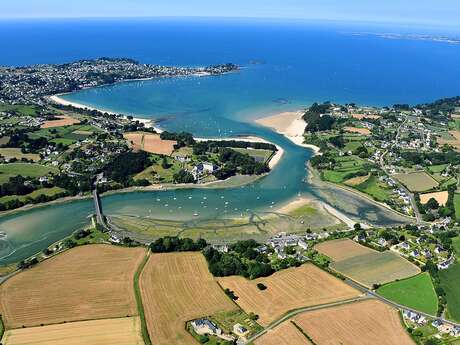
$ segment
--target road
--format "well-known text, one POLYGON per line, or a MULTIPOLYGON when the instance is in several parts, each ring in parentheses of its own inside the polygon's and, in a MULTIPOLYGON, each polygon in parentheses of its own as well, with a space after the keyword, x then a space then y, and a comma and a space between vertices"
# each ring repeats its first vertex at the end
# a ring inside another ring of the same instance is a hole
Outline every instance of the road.
POLYGON ((99 195, 96 188, 92 192, 96 214, 97 222, 99 224, 107 231, 110 231, 110 227, 107 225, 102 211, 102 207, 99 195))
POLYGON ((313 311, 343 305, 365 300, 376 299, 399 310, 406 310, 417 313, 429 318, 441 320, 443 323, 460 327, 460 323, 447 320, 443 317, 439 317, 410 308, 399 304, 385 298, 379 295, 373 291, 349 279, 345 279, 345 283, 363 293, 361 296, 349 299, 331 303, 312 306, 297 309, 289 312, 281 318, 273 322, 263 330, 248 339, 245 344, 249 344, 265 334, 282 323, 301 313, 313 311))
POLYGON ((346 279, 345 282, 352 287, 366 294, 370 297, 375 298, 391 306, 400 310, 406 310, 417 313, 429 318, 441 320, 443 323, 453 325, 451 326, 456 326, 460 327, 460 323, 458 323, 444 319, 443 317, 437 317, 436 315, 432 315, 424 312, 404 306, 392 301, 387 299, 371 290, 366 288, 355 282, 349 279, 346 279))
POLYGON ((373 298, 365 295, 362 295, 357 297, 336 302, 318 305, 307 307, 297 309, 289 312, 281 318, 273 322, 268 326, 258 333, 254 335, 246 341, 246 344, 249 344, 259 338, 272 329, 289 319, 299 314, 306 312, 318 310, 326 308, 334 307, 351 303, 369 299, 373 298))
MULTIPOLYGON (((398 185, 409 197, 412 209, 414 210, 414 214, 416 218, 416 220, 418 224, 423 222, 422 216, 419 211, 418 207, 413 194, 402 184, 397 181, 396 181, 398 185)), ((388 149, 381 155, 380 160, 380 165, 381 169, 385 172, 386 175, 391 176, 391 175, 387 169, 385 163, 384 158, 389 151, 389 149, 388 149)), ((403 125, 407 124, 408 119, 406 117, 406 120, 398 127, 395 139, 397 143, 401 134, 401 132, 400 131, 403 125)), ((394 148, 392 147, 396 144, 392 144, 390 148, 394 148)))

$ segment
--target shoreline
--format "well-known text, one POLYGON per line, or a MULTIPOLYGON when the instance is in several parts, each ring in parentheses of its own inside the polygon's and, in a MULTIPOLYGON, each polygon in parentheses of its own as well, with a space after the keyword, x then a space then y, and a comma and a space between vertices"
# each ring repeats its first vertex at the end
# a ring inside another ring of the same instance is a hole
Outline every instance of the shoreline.
MULTIPOLYGON (((101 197, 128 193, 141 192, 168 191, 180 189, 217 189, 235 187, 240 187, 250 183, 252 183, 268 175, 270 173, 266 173, 261 175, 238 175, 230 177, 224 180, 220 180, 212 181, 200 184, 157 184, 146 186, 134 186, 111 190, 105 192, 100 195, 101 197), (242 176, 247 176, 246 180, 241 182, 235 183, 234 185, 226 186, 226 184, 230 183, 237 178, 242 176)), ((92 199, 92 194, 86 194, 84 195, 68 196, 47 202, 34 204, 27 204, 15 209, 0 211, 0 219, 9 216, 13 216, 17 213, 20 213, 50 206, 64 204, 72 202, 81 201, 92 199)))
MULTIPOLYGON (((388 205, 384 203, 375 200, 368 195, 364 193, 346 186, 341 185, 326 181, 321 180, 317 175, 318 171, 311 166, 310 162, 308 162, 307 167, 309 174, 309 183, 319 186, 322 184, 324 186, 328 186, 339 189, 363 198, 377 206, 381 207, 396 214, 401 217, 405 218, 412 221, 415 220, 415 217, 399 212, 388 205)), ((363 223, 360 224, 363 225, 363 223)))
POLYGON ((279 134, 284 136, 296 145, 313 150, 315 155, 320 155, 321 153, 319 147, 309 144, 304 143, 304 131, 307 124, 302 117, 304 111, 298 110, 300 111, 283 112, 266 117, 259 118, 254 121, 257 124, 261 126, 270 128, 279 134))
MULTIPOLYGON (((193 138, 197 141, 210 141, 239 140, 251 142, 259 142, 268 143, 276 146, 278 151, 271 157, 268 163, 269 168, 273 169, 281 159, 284 153, 284 151, 280 146, 262 138, 254 136, 240 136, 242 137, 206 138, 201 138, 199 137, 193 138)), ((62 93, 46 97, 51 101, 65 106, 72 106, 76 108, 83 109, 93 110, 110 114, 123 116, 126 120, 128 115, 118 113, 84 105, 76 102, 68 101, 59 96, 72 93, 62 93)), ((133 117, 133 120, 138 121, 141 123, 144 123, 145 127, 149 128, 153 128, 157 133, 161 133, 164 131, 158 127, 154 125, 156 120, 133 117)), ((199 75, 194 75, 197 77, 211 75, 209 74, 201 74, 199 75)))
MULTIPOLYGON (((47 99, 55 103, 65 106, 71 106, 75 108, 82 109, 86 109, 92 111, 96 111, 113 115, 117 115, 121 116, 125 119, 128 119, 128 115, 126 115, 119 113, 89 106, 75 102, 66 100, 60 97, 67 94, 71 94, 72 92, 68 93, 62 93, 54 95, 48 96, 47 95, 47 99)), ((161 133, 164 131, 158 127, 154 125, 155 121, 151 119, 140 118, 136 117, 131 117, 135 121, 139 121, 139 123, 143 123, 146 128, 153 128, 157 133, 161 133)))

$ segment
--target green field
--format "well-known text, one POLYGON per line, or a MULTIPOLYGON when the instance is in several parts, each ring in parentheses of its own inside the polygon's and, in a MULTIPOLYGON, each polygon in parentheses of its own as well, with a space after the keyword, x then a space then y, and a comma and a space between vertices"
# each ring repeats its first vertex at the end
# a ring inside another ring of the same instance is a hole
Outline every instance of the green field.
POLYGON ((460 262, 458 262, 458 259, 460 256, 460 237, 453 238, 453 246, 457 259, 457 262, 448 269, 439 271, 439 276, 441 280, 441 284, 446 293, 447 303, 447 314, 449 318, 460 323, 460 262))
POLYGON ((452 129, 456 130, 460 130, 460 119, 458 118, 457 118, 451 121, 449 121, 449 128, 452 129))
POLYGON ((382 252, 372 251, 367 254, 355 256, 350 258, 331 263, 331 268, 348 277, 366 286, 371 287, 375 284, 383 284, 392 282, 398 279, 404 279, 418 274, 420 271, 416 266, 393 252, 388 251, 382 252))
POLYGON ((0 107, 0 112, 15 112, 19 115, 31 116, 35 116, 39 114, 40 107, 32 105, 15 105, 1 104, 0 107))
POLYGON ((155 156, 156 160, 154 164, 148 167, 143 171, 134 176, 134 180, 140 180, 145 179, 153 183, 163 182, 164 183, 173 183, 173 175, 179 171, 183 168, 182 163, 181 163, 170 157, 165 157, 166 160, 170 167, 166 169, 161 166, 162 160, 159 156, 155 156))
POLYGON ((44 166, 39 164, 29 163, 11 163, 7 164, 0 164, 0 184, 8 182, 9 178, 15 176, 20 175, 24 177, 29 177, 34 178, 43 176, 48 174, 52 172, 54 173, 58 173, 58 169, 54 167, 44 166))
POLYGON ((249 156, 254 157, 256 161, 265 163, 272 157, 273 153, 274 152, 270 150, 258 149, 254 149, 236 148, 232 148, 233 150, 244 154, 248 154, 249 156))
POLYGON ((429 166, 428 169, 430 173, 439 173, 445 170, 445 168, 449 165, 447 164, 441 164, 437 165, 429 166))
POLYGON ((364 182, 358 185, 354 186, 358 190, 369 195, 378 201, 384 202, 390 198, 392 193, 391 189, 387 188, 380 182, 376 176, 372 176, 364 182))
POLYGON ((353 152, 359 147, 363 146, 361 141, 350 141, 346 143, 346 144, 342 150, 342 151, 346 152, 350 151, 353 152))
POLYGON ((94 132, 98 132, 98 129, 89 125, 82 124, 84 125, 73 125, 57 127, 49 128, 43 128, 33 132, 28 135, 31 139, 36 139, 40 137, 45 137, 50 141, 56 143, 61 143, 66 145, 70 145, 79 140, 83 140, 85 139, 94 132))
POLYGON ((40 156, 38 154, 26 153, 22 153, 20 148, 0 148, 0 155, 8 159, 15 158, 19 160, 23 159, 21 158, 27 158, 25 159, 36 161, 40 160, 40 156))
POLYGON ((432 315, 436 315, 438 308, 438 300, 429 273, 425 272, 416 276, 403 280, 387 284, 381 287, 377 291, 377 293, 388 299, 400 304, 432 315))
POLYGON ((0 197, 0 203, 3 203, 16 199, 22 202, 26 202, 29 198, 33 200, 42 195, 45 195, 49 197, 52 197, 58 194, 64 193, 65 189, 58 187, 52 187, 50 188, 42 188, 34 191, 26 195, 11 195, 0 197))
POLYGON ((355 174, 363 169, 363 165, 365 164, 365 161, 357 157, 353 156, 348 156, 344 157, 336 157, 337 164, 333 170, 324 170, 322 173, 323 179, 330 182, 337 183, 341 183, 350 178, 355 174))
POLYGON ((458 193, 454 195, 454 203, 456 216, 457 220, 460 220, 460 193, 459 195, 458 193))

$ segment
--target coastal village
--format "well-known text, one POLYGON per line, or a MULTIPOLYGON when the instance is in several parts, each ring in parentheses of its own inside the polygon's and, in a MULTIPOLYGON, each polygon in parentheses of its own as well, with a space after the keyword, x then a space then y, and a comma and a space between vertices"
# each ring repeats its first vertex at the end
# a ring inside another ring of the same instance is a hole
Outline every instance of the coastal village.
POLYGON ((83 60, 62 65, 44 64, 18 68, 14 67, 0 67, 1 82, 0 87, 0 102, 12 104, 29 104, 46 105, 46 96, 75 91, 81 89, 119 82, 127 80, 146 79, 161 77, 175 77, 197 75, 216 75, 237 70, 237 66, 232 64, 193 68, 177 67, 143 64, 131 59, 101 58, 92 60, 83 60))

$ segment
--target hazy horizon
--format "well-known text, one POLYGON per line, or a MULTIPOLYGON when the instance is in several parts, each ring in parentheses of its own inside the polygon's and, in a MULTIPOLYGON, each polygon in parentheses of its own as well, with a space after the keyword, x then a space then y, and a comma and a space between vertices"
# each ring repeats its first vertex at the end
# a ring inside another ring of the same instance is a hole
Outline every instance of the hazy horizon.
POLYGON ((109 5, 105 2, 98 0, 82 0, 77 3, 73 2, 63 2, 59 0, 43 0, 39 2, 32 0, 3 1, 0 7, 0 19, 32 19, 105 18, 166 18, 171 17, 200 18, 281 19, 315 21, 364 22, 387 24, 410 25, 425 25, 439 27, 460 27, 458 20, 460 13, 460 2, 453 0, 446 0, 441 3, 430 0, 421 0, 414 4, 392 0, 376 3, 363 0, 352 0, 345 2, 338 0, 286 0, 282 2, 278 0, 257 0, 251 1, 235 0, 231 3, 216 3, 210 0, 197 0, 192 2, 184 0, 171 0, 166 3, 153 2, 146 0, 135 0, 128 2, 121 0, 112 0, 109 5))

